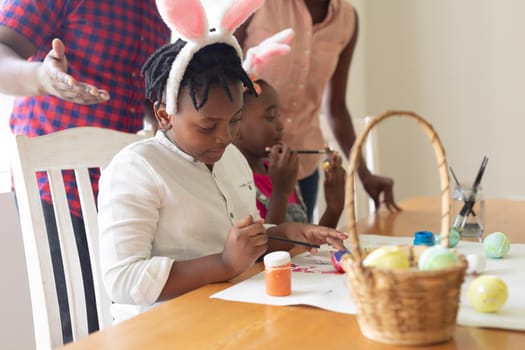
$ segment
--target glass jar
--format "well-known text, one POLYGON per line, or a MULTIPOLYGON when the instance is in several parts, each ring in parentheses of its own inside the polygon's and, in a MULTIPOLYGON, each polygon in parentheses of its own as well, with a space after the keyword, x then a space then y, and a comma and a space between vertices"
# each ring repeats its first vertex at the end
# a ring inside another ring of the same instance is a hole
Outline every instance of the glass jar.
POLYGON ((452 196, 452 228, 456 230, 460 235, 461 239, 473 240, 481 242, 483 236, 485 220, 485 203, 482 186, 478 186, 475 191, 470 185, 460 184, 455 186, 452 196))

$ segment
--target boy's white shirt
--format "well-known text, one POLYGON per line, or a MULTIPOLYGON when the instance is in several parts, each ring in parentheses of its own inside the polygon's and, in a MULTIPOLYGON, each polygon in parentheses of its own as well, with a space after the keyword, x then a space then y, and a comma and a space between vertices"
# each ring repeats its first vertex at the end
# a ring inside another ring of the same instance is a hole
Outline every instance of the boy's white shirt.
POLYGON ((152 307, 165 284, 174 261, 191 259, 222 252, 227 235, 234 222, 250 214, 256 219, 260 218, 256 205, 255 192, 252 171, 240 151, 233 145, 228 146, 222 158, 215 164, 212 173, 203 162, 196 161, 172 144, 161 131, 154 137, 133 144, 120 151, 101 175, 98 200, 99 212, 101 266, 107 291, 115 303, 112 307, 113 315, 117 322, 135 315, 152 307))

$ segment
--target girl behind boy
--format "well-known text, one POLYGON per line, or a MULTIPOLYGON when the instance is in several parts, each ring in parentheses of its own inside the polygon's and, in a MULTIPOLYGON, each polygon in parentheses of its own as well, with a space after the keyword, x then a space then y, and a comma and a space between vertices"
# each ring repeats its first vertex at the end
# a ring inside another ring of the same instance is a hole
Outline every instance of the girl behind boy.
POLYGON ((229 142, 238 131, 243 103, 243 85, 254 94, 253 85, 241 66, 241 50, 231 34, 262 1, 242 0, 234 2, 225 12, 219 27, 208 29, 204 10, 198 0, 160 1, 156 3, 164 20, 184 38, 156 50, 143 67, 148 98, 153 102, 159 129, 155 137, 130 145, 117 154, 101 176, 99 198, 99 213, 101 264, 107 291, 114 302, 112 311, 116 321, 130 317, 161 301, 175 297, 209 283, 226 281, 245 271, 267 250, 292 248, 289 244, 268 240, 267 234, 319 244, 328 243, 341 250, 345 234, 319 226, 289 223, 266 228, 257 212, 252 173, 242 154, 229 142), (172 14, 185 14, 176 19, 172 14))
MULTIPOLYGON (((289 44, 295 34, 292 29, 288 28, 273 35, 252 48, 248 49, 243 66, 251 78, 258 93, 257 97, 245 90, 244 97, 243 120, 233 143, 239 148, 246 158, 254 174, 254 179, 257 192, 257 206, 261 215, 267 223, 277 224, 288 221, 301 222, 307 222, 307 215, 306 208, 302 199, 297 180, 300 156, 287 145, 282 143, 283 131, 283 124, 279 115, 279 100, 276 90, 268 83, 261 79, 256 80, 260 70, 264 67, 275 57, 288 54, 290 50, 289 44)), ((320 224, 335 228, 344 208, 345 172, 342 166, 342 158, 335 152, 330 152, 327 159, 323 164, 325 175, 324 187, 327 207, 320 220, 320 224)))
MULTIPOLYGON (((278 113, 279 109, 277 91, 263 79, 254 81, 261 93, 256 97, 245 91, 241 126, 233 142, 245 156, 254 174, 254 179, 257 192, 257 205, 261 217, 265 218, 265 223, 279 224, 287 221, 306 222, 307 218, 306 212, 297 183, 297 178, 300 155, 282 142, 283 124, 278 113)), ((345 172, 342 166, 342 157, 336 152, 329 152, 327 160, 324 164, 325 177, 324 188, 327 207, 318 224, 330 227, 336 227, 344 207, 345 191, 345 172)))

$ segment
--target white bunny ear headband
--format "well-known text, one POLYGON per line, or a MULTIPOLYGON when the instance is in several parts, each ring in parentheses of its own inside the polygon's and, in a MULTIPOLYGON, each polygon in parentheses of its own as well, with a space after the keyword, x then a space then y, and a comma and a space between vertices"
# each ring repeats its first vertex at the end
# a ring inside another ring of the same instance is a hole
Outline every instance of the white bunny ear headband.
POLYGON ((172 116, 177 110, 177 99, 181 81, 189 63, 193 57, 198 51, 206 46, 217 43, 224 43, 231 46, 235 49, 242 61, 242 51, 233 33, 251 14, 263 4, 265 0, 233 0, 224 11, 216 28, 209 28, 205 10, 200 0, 156 0, 157 7, 162 18, 171 30, 175 31, 182 40, 187 41, 172 64, 167 83, 166 94, 166 112, 172 116))
POLYGON ((287 54, 289 53, 291 49, 289 45, 295 34, 292 28, 287 28, 262 41, 261 43, 247 50, 246 57, 243 63, 243 67, 252 81, 256 92, 260 94, 262 89, 256 81, 259 79, 260 69, 275 57, 287 54))
MULTIPOLYGON (((253 47, 247 50, 246 57, 243 63, 243 67, 252 81, 257 80, 260 73, 261 68, 274 58, 278 56, 284 55, 289 53, 291 49, 289 45, 295 34, 292 28, 288 28, 283 30, 264 40, 256 46, 253 47)), ((258 83, 256 86, 256 91, 257 89, 258 83)))

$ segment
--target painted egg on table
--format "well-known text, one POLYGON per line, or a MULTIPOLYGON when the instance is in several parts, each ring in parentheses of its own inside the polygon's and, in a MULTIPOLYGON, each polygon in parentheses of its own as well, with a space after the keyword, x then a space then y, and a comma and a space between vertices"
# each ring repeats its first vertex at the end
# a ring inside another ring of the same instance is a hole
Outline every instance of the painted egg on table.
POLYGON ((376 267, 390 269, 408 269, 410 265, 409 258, 406 252, 402 250, 397 246, 385 246, 376 249, 371 252, 363 261, 363 265, 369 267, 376 267))
POLYGON ((485 266, 486 260, 484 256, 479 254, 470 254, 466 256, 467 264, 468 262, 468 267, 466 273, 469 274, 478 274, 482 273, 485 269, 485 266))
MULTIPOLYGON (((449 235, 448 239, 449 243, 448 247, 451 248, 452 248, 456 247, 459 242, 461 237, 460 236, 459 232, 456 229, 452 228, 449 235)), ((440 232, 439 234, 435 236, 435 243, 436 245, 441 243, 441 239, 442 235, 440 232)))
POLYGON ((500 232, 493 232, 485 237, 483 244, 483 248, 485 253, 487 257, 495 259, 499 258, 503 258, 509 252, 510 248, 510 242, 508 238, 504 233, 500 232))
POLYGON ((486 313, 495 312, 501 309, 506 302, 508 297, 508 291, 507 286, 504 281, 497 277, 487 275, 478 277, 472 281, 467 290, 467 297, 469 302, 476 311, 486 313))
POLYGON ((343 255, 348 254, 349 254, 349 251, 347 250, 338 250, 331 255, 331 259, 333 267, 335 268, 337 272, 343 273, 345 271, 344 270, 341 264, 341 259, 343 255))
POLYGON ((457 264, 459 259, 457 255, 451 250, 447 248, 440 245, 435 245, 424 250, 419 258, 418 262, 418 266, 420 270, 435 270, 444 269, 452 267, 457 264))

